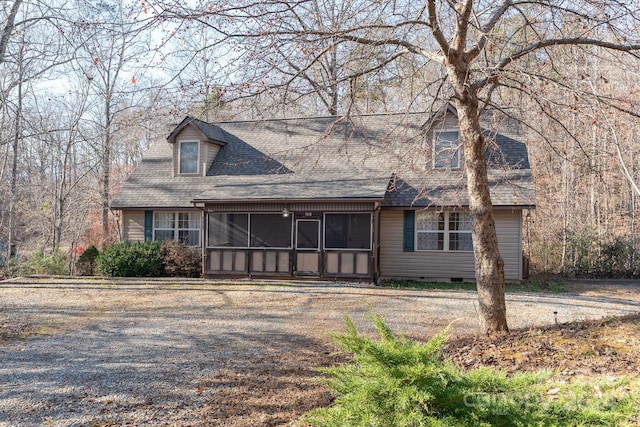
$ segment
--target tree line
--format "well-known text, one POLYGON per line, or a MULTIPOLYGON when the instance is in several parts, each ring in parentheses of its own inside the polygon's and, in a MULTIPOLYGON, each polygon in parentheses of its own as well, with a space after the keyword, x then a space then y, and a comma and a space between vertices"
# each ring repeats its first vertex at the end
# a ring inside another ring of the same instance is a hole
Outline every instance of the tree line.
POLYGON ((152 142, 166 137, 172 125, 187 113, 209 121, 233 118, 262 118, 274 116, 339 115, 394 111, 425 111, 425 120, 449 101, 458 111, 470 199, 480 305, 487 332, 506 329, 502 261, 497 247, 486 174, 485 143, 477 116, 485 109, 495 109, 521 122, 536 180, 538 208, 527 216, 523 240, 534 267, 542 271, 569 274, 635 274, 637 270, 636 199, 638 195, 637 130, 639 7, 633 2, 583 1, 440 1, 310 0, 261 2, 246 0, 228 3, 165 0, 133 2, 107 0, 99 2, 17 0, 3 3, 0 45, 0 151, 0 239, 6 259, 21 253, 63 250, 71 253, 90 243, 103 246, 117 239, 117 217, 109 209, 110 200, 152 142))

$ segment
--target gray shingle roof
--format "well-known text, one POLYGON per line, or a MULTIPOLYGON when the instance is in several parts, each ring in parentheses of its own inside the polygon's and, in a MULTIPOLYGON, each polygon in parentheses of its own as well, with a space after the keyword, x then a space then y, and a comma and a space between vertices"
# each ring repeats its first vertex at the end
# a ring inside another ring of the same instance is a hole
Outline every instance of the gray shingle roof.
MULTIPOLYGON (((357 116, 340 119, 333 117, 224 122, 213 125, 187 118, 177 129, 188 123, 198 128, 203 135, 225 143, 210 166, 205 177, 172 177, 171 145, 166 142, 156 143, 112 202, 113 209, 132 208, 190 208, 193 201, 300 200, 379 199, 387 206, 452 206, 465 205, 467 200, 462 170, 434 170, 431 166, 431 146, 423 126, 427 119, 423 113, 357 116)), ((493 205, 519 206, 535 204, 532 178, 525 146, 514 138, 515 132, 501 129, 499 133, 489 133, 488 155, 492 169, 490 175, 493 205)))
POLYGON ((222 145, 227 143, 226 136, 223 130, 218 126, 187 116, 171 133, 168 137, 169 142, 175 142, 175 138, 186 126, 193 126, 209 141, 218 143, 222 145))

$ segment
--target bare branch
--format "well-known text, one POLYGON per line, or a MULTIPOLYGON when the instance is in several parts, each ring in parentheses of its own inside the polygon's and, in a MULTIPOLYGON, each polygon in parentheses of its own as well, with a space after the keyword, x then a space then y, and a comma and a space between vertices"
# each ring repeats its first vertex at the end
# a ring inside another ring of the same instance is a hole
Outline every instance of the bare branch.
POLYGON ((455 9, 458 14, 457 19, 456 32, 454 36, 453 49, 458 55, 464 52, 465 47, 468 37, 468 32, 470 23, 470 19, 473 9, 473 0, 465 0, 465 3, 459 2, 457 3, 455 9))
POLYGON ((512 0, 505 0, 500 7, 495 10, 487 22, 480 28, 481 36, 477 44, 466 52, 466 57, 469 62, 479 55, 485 48, 489 40, 488 35, 500 21, 502 17, 512 5, 512 0))
POLYGON ((8 44, 9 39, 14 29, 15 19, 20 6, 23 0, 14 0, 14 3, 8 16, 7 21, 3 30, 2 36, 0 39, 0 63, 4 62, 4 60, 8 44))
POLYGON ((509 56, 503 59, 491 70, 487 71, 488 76, 482 79, 473 82, 472 86, 477 89, 480 89, 496 78, 500 71, 505 69, 508 65, 523 57, 540 50, 547 48, 564 45, 601 47, 606 49, 629 53, 634 56, 638 57, 637 51, 640 51, 640 44, 633 44, 627 45, 596 39, 580 37, 574 38, 557 38, 542 40, 531 44, 509 56))
POLYGON ((436 41, 445 55, 448 55, 450 48, 449 43, 446 39, 439 25, 437 15, 436 8, 436 4, 435 0, 427 0, 428 23, 429 27, 436 41))

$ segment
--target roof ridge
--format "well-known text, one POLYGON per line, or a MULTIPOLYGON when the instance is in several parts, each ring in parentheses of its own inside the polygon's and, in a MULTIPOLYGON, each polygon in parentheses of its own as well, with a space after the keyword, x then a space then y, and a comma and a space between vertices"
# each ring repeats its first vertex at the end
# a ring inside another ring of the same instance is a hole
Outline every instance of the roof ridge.
MULTIPOLYGON (((412 112, 395 112, 377 113, 355 114, 333 116, 327 115, 288 117, 273 118, 253 119, 227 120, 217 121, 209 123, 208 121, 203 123, 215 124, 236 123, 256 123, 265 122, 288 121, 306 120, 329 119, 347 119, 350 117, 371 117, 392 116, 411 115, 428 114, 428 111, 414 111, 412 112)), ((200 120, 196 118, 195 120, 200 120)))

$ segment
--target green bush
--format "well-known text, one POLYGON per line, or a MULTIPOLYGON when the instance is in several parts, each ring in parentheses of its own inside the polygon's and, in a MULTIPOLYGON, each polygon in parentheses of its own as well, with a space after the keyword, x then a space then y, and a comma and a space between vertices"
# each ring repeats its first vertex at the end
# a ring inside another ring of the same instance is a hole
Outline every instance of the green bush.
POLYGON ((93 275, 95 271, 97 257, 99 256, 100 252, 94 245, 91 245, 85 249, 76 262, 76 273, 79 275, 93 275))
POLYGON ((201 263, 202 257, 200 248, 186 245, 183 243, 172 240, 167 240, 162 243, 161 249, 163 254, 164 274, 176 277, 200 277, 201 273, 201 263))
POLYGON ((543 241, 534 239, 530 244, 531 266, 534 271, 546 274, 560 274, 572 277, 583 277, 606 278, 638 277, 640 269, 640 253, 637 248, 637 243, 629 235, 616 235, 602 234, 588 228, 582 228, 576 231, 567 230, 566 240, 559 240, 543 241))
POLYGON ((395 336, 379 316, 373 314, 372 319, 379 335, 379 341, 359 335, 353 322, 347 318, 346 333, 333 336, 343 350, 353 354, 353 362, 335 367, 321 369, 327 376, 325 381, 335 394, 335 401, 330 407, 313 410, 305 415, 304 421, 317 426, 457 426, 601 426, 620 425, 637 414, 636 395, 613 395, 616 390, 624 389, 623 382, 611 383, 604 397, 588 393, 594 384, 559 385, 551 397, 546 391, 557 386, 549 384, 550 373, 519 373, 509 377, 502 371, 486 368, 463 371, 444 356, 442 349, 447 336, 443 332, 424 344, 395 336))
POLYGON ((96 259, 97 263, 98 273, 106 275, 120 277, 156 277, 162 275, 163 271, 163 259, 160 242, 155 241, 141 242, 126 242, 116 243, 106 248, 96 259))
POLYGON ((5 273, 10 277, 33 275, 64 275, 68 274, 67 263, 67 255, 60 251, 56 250, 50 254, 45 254, 43 250, 40 250, 26 258, 20 258, 10 259, 7 263, 5 273))
POLYGON ((632 243, 620 237, 617 237, 608 242, 604 242, 600 244, 600 253, 597 259, 594 270, 598 277, 632 277, 634 270, 632 263, 633 247, 632 243))

